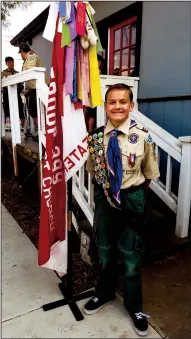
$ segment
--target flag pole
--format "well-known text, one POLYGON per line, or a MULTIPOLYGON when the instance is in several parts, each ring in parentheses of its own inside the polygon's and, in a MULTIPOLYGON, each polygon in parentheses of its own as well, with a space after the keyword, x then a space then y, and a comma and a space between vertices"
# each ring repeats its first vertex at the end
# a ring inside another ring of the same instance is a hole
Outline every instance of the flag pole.
POLYGON ((59 288, 62 293, 64 297, 64 299, 60 299, 60 300, 43 305, 42 307, 44 311, 48 311, 63 306, 68 305, 70 308, 76 320, 76 321, 80 321, 84 319, 84 317, 77 305, 76 302, 93 296, 94 294, 94 289, 88 290, 76 295, 73 295, 73 280, 72 257, 72 178, 70 178, 67 183, 68 205, 68 221, 67 225, 68 245, 68 255, 67 259, 68 263, 67 273, 66 276, 62 277, 61 280, 62 281, 59 285, 59 288))

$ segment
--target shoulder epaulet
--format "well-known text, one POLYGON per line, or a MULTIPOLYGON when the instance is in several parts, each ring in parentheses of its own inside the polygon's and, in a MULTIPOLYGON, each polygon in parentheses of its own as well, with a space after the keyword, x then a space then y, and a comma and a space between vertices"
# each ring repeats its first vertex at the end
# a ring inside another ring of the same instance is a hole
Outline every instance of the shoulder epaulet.
POLYGON ((97 128, 95 128, 91 133, 90 131, 89 135, 97 134, 101 132, 104 132, 104 126, 102 126, 97 128))
POLYGON ((137 124, 136 127, 140 130, 141 130, 146 133, 148 133, 148 128, 147 130, 144 126, 140 125, 137 124))
POLYGON ((130 121, 130 125, 129 129, 130 129, 136 126, 137 125, 136 121, 131 119, 130 121))

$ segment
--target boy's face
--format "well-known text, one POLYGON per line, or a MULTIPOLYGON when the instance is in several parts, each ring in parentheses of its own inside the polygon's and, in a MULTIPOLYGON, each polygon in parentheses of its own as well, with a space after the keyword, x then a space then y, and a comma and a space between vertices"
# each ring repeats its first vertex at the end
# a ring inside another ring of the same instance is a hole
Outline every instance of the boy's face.
POLYGON ((107 113, 107 115, 114 127, 119 127, 129 116, 129 112, 133 111, 134 106, 134 102, 130 102, 129 92, 126 90, 116 89, 112 89, 108 94, 107 98, 107 102, 105 102, 105 109, 107 113))
POLYGON ((6 67, 7 65, 8 69, 14 69, 14 60, 10 60, 6 62, 6 67))

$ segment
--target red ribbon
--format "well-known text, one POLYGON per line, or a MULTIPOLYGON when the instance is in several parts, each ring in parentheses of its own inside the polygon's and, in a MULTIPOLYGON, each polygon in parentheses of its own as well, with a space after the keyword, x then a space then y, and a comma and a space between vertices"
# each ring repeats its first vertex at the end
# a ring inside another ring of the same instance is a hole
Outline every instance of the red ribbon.
POLYGON ((84 3, 82 2, 78 2, 77 4, 76 21, 76 30, 77 34, 81 36, 82 37, 84 37, 85 33, 86 16, 86 7, 84 3))

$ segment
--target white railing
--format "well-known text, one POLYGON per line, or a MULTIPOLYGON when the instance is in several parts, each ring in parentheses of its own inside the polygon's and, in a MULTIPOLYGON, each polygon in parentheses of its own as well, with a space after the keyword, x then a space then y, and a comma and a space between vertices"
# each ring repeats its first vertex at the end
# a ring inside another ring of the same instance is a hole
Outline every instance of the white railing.
MULTIPOLYGON (((45 83, 45 68, 34 67, 34 68, 25 71, 6 78, 2 80, 2 87, 8 87, 9 103, 10 114, 11 126, 11 134, 12 142, 13 156, 14 170, 15 176, 18 176, 17 153, 16 148, 16 144, 21 144, 21 134, 19 114, 17 90, 17 83, 23 83, 30 80, 36 80, 37 98, 38 125, 39 143, 39 157, 40 171, 42 176, 42 145, 46 146, 45 145, 45 137, 46 115, 46 108, 48 101, 48 87, 45 83)), ((5 135, 5 130, 3 130, 2 135, 5 135)), ((2 120, 5 119, 3 115, 2 120)), ((3 129, 3 124, 1 128, 3 129)))
MULTIPOLYGON (((158 158, 158 162, 160 162, 160 149, 167 153, 167 160, 166 181, 164 185, 160 180, 160 178, 152 181, 150 187, 159 197, 176 215, 176 235, 181 238, 184 238, 188 236, 191 204, 191 136, 176 138, 167 132, 147 117, 137 110, 137 94, 138 78, 117 77, 109 76, 101 76, 101 84, 103 101, 108 87, 113 84, 122 82, 127 84, 132 88, 134 97, 135 108, 131 114, 131 117, 136 120, 137 123, 140 124, 148 129, 154 141, 156 154, 158 158), (180 170, 178 190, 178 197, 171 191, 172 179, 172 158, 176 160, 180 165, 180 170)), ((91 177, 88 173, 88 178, 84 176, 84 168, 81 168, 74 178, 73 183, 73 189, 76 194, 75 198, 92 226, 93 224, 94 207, 93 200, 93 186, 91 183, 91 177), (85 188, 85 178, 89 186, 85 188)), ((97 127, 104 125, 106 121, 106 115, 103 107, 98 107, 97 112, 97 127)))
MULTIPOLYGON (((160 149, 167 153, 167 163, 166 180, 165 184, 160 181, 160 178, 151 182, 151 188, 176 215, 176 236, 183 238, 188 236, 191 200, 191 136, 186 137, 182 137, 178 139, 174 137, 145 116, 137 110, 137 96, 138 78, 117 77, 109 76, 101 76, 101 84, 103 100, 108 86, 117 82, 123 82, 129 85, 133 90, 136 106, 131 115, 137 122, 147 128, 150 132, 155 144, 155 149, 159 162, 160 158, 160 149), (180 170, 178 194, 177 196, 171 191, 172 179, 172 158, 180 163, 180 170)), ((48 88, 44 81, 45 68, 35 68, 12 76, 2 81, 2 86, 8 86, 11 122, 11 127, 15 175, 18 175, 18 171, 16 157, 16 144, 21 143, 21 139, 17 95, 17 83, 35 79, 37 91, 37 104, 39 135, 39 159, 42 175, 42 145, 46 147, 45 131, 46 121, 46 109, 48 101, 48 88)), ((91 225, 93 225, 94 207, 92 176, 85 171, 84 165, 77 174, 73 178, 73 194, 80 207, 83 211, 91 225)), ((97 111, 97 125, 98 127, 104 124, 106 120, 106 116, 103 107, 99 107, 97 111)))
MULTIPOLYGON (((140 123, 144 123, 143 125, 148 128, 155 144, 155 150, 158 157, 158 161, 160 161, 160 148, 167 153, 167 161, 166 182, 164 185, 160 180, 160 178, 152 181, 150 187, 173 212, 177 215, 176 220, 176 235, 181 238, 184 238, 188 236, 191 202, 191 137, 183 137, 176 139, 138 111, 134 111, 131 115, 140 123), (180 170, 178 194, 178 197, 171 191, 172 177, 172 158, 176 159, 180 164, 180 170)), ((88 188, 82 183, 85 178, 84 175, 84 168, 81 168, 79 172, 75 177, 73 184, 73 190, 76 194, 75 198, 89 221, 92 226, 93 224, 93 186, 91 183, 91 175, 88 173, 88 188)))

